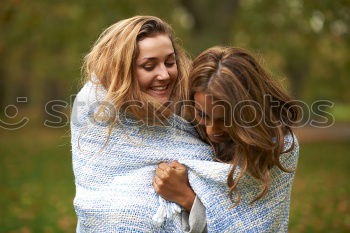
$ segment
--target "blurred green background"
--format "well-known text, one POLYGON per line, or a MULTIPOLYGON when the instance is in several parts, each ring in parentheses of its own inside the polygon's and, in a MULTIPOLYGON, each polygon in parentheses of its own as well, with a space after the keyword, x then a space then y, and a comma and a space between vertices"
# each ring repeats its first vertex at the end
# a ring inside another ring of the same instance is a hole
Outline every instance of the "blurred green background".
POLYGON ((0 168, 1 190, 0 232, 74 232, 76 219, 72 203, 74 196, 74 178, 72 172, 68 118, 71 105, 71 96, 79 90, 82 59, 103 29, 119 20, 137 15, 154 15, 160 17, 172 25, 181 43, 193 58, 201 51, 214 45, 230 45, 242 47, 253 51, 276 78, 281 80, 295 97, 310 106, 317 101, 324 100, 328 103, 307 117, 305 126, 297 130, 300 141, 300 158, 292 195, 289 232, 350 232, 350 112, 350 1, 262 0, 128 0, 107 0, 103 1, 81 0, 76 1, 60 0, 1 0, 0 7, 0 137, 1 153, 0 168), (323 128, 310 126, 311 120, 321 121, 323 128), (52 100, 58 100, 54 106, 52 100))

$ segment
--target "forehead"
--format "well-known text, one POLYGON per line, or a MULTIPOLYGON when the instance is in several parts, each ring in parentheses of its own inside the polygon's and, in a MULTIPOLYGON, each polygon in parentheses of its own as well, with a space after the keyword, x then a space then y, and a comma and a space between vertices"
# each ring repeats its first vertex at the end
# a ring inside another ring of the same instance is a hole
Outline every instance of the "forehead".
POLYGON ((164 34, 158 34, 158 35, 151 37, 147 37, 142 40, 138 42, 139 55, 137 59, 138 60, 146 59, 151 58, 160 58, 168 55, 175 52, 171 41, 168 35, 164 34))
POLYGON ((224 115, 225 111, 225 106, 223 102, 224 101, 221 101, 215 100, 213 96, 205 92, 196 92, 194 96, 195 103, 195 107, 210 116, 214 118, 220 117, 224 115))

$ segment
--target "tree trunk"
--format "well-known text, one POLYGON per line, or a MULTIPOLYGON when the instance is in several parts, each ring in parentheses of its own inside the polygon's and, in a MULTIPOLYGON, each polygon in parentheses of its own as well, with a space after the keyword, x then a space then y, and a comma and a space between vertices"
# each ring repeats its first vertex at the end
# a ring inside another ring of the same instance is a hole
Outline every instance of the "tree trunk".
POLYGON ((231 25, 234 18, 239 7, 239 0, 230 0, 211 2, 213 1, 189 0, 181 0, 181 4, 194 19, 194 27, 192 32, 193 42, 197 45, 191 47, 196 49, 195 53, 199 53, 205 49, 209 46, 222 45, 229 45, 232 40, 231 29, 231 25))

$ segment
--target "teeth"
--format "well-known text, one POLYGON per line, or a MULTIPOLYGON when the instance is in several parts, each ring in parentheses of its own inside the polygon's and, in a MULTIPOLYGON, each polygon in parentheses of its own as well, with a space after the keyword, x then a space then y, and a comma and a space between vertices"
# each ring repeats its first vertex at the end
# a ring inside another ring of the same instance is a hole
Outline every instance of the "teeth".
POLYGON ((223 136, 223 132, 222 134, 218 134, 212 136, 216 137, 223 136))
POLYGON ((159 91, 166 90, 167 88, 167 86, 162 86, 164 87, 153 87, 152 90, 159 91))

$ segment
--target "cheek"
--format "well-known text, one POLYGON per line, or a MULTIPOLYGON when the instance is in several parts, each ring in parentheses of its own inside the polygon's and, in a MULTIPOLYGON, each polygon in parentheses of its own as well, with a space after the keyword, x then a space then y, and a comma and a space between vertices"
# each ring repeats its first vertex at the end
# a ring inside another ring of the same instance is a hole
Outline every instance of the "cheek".
POLYGON ((175 65, 168 70, 170 76, 174 79, 176 79, 178 76, 178 72, 177 65, 175 65))
POLYGON ((135 73, 136 78, 141 89, 146 89, 151 85, 152 81, 152 77, 150 73, 140 69, 141 70, 137 70, 135 73))
POLYGON ((200 117, 196 114, 195 115, 195 120, 196 120, 198 124, 203 125, 205 125, 205 123, 204 119, 200 117))
POLYGON ((222 125, 220 128, 221 130, 227 134, 229 134, 229 126, 222 125))
POLYGON ((228 133, 228 127, 223 126, 221 129, 223 131, 227 133, 228 133))

